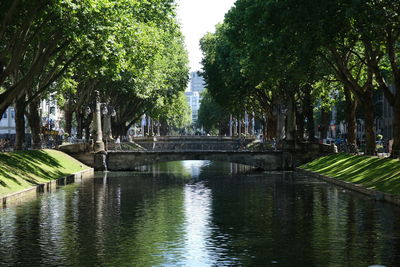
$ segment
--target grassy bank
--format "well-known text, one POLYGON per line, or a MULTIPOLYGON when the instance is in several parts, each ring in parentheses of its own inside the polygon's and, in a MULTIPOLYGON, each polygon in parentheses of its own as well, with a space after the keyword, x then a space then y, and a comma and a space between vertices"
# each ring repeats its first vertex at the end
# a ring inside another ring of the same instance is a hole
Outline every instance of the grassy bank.
POLYGON ((30 151, 8 152, 0 153, 0 196, 16 192, 55 179, 90 168, 69 156, 59 151, 53 150, 32 150, 30 151))
POLYGON ((392 159, 382 159, 374 157, 349 155, 350 154, 340 153, 319 158, 311 162, 300 167, 304 169, 326 175, 327 176, 360 185, 370 189, 378 190, 387 193, 398 195, 400 195, 400 161, 392 159))

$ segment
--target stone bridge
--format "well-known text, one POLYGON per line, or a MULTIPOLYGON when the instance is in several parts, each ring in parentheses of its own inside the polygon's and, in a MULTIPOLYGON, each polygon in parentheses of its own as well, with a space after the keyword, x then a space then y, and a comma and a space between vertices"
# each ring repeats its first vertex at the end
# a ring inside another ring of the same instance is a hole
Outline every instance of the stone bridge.
MULTIPOLYGON (((168 141, 165 139, 164 150, 145 150, 141 151, 117 150, 110 150, 105 153, 93 153, 89 144, 80 144, 61 146, 60 150, 69 154, 87 165, 94 167, 95 170, 104 170, 104 162, 108 170, 113 171, 129 171, 134 170, 140 166, 147 165, 159 162, 190 160, 204 160, 228 162, 243 164, 256 167, 268 171, 277 171, 290 170, 302 163, 306 162, 324 154, 330 153, 329 148, 318 144, 297 144, 295 150, 273 151, 269 150, 263 151, 257 151, 237 150, 237 144, 232 138, 220 142, 226 147, 236 147, 235 149, 216 150, 220 144, 217 141, 206 144, 205 140, 197 139, 192 142, 181 142, 185 145, 176 146, 180 142, 178 139, 173 141, 168 145, 168 141), (205 145, 209 149, 204 150, 205 145), (184 149, 190 147, 193 149, 184 149)), ((153 141, 148 139, 142 142, 143 147, 148 147, 143 143, 149 142, 149 149, 153 141)))
MULTIPOLYGON (((157 162, 177 161, 188 160, 205 160, 238 163, 253 166, 264 170, 275 171, 290 170, 292 165, 292 159, 290 154, 288 153, 278 151, 262 152, 238 151, 142 151, 138 152, 126 151, 113 151, 108 152, 106 161, 108 170, 113 171, 129 171, 134 169, 139 166, 148 165, 157 162)), ((95 168, 101 168, 101 162, 94 162, 95 168)))
POLYGON ((153 137, 135 137, 134 142, 139 145, 148 150, 166 151, 167 150, 191 150, 189 151, 198 150, 237 150, 239 146, 244 146, 250 143, 255 140, 255 138, 249 137, 240 140, 236 137, 201 136, 158 136, 154 139, 153 137))

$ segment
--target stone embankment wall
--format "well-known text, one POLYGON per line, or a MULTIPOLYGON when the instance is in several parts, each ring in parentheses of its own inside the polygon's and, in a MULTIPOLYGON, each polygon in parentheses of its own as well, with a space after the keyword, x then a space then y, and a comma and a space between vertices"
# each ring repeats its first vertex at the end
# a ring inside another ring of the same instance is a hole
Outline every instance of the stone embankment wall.
POLYGON ((342 187, 346 189, 347 189, 361 193, 370 197, 378 201, 384 201, 392 203, 400 206, 400 196, 386 193, 377 190, 371 189, 352 183, 344 181, 334 178, 321 174, 306 170, 300 168, 296 168, 296 172, 297 171, 306 175, 311 176, 342 187))
POLYGON ((90 168, 58 179, 52 180, 46 183, 40 184, 24 190, 11 194, 0 197, 0 208, 3 208, 18 204, 24 201, 35 198, 40 195, 44 193, 51 192, 55 190, 60 186, 82 181, 82 179, 92 177, 94 173, 94 169, 90 168))

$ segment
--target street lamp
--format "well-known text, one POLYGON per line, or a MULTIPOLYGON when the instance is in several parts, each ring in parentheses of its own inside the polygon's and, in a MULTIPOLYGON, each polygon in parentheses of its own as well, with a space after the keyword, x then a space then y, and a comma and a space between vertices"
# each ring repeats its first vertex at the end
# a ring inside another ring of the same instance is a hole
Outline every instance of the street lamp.
POLYGON ((101 115, 101 111, 100 96, 99 91, 95 90, 95 110, 93 118, 93 133, 94 133, 93 137, 94 141, 94 145, 93 149, 95 153, 100 152, 105 150, 104 143, 102 139, 101 115))

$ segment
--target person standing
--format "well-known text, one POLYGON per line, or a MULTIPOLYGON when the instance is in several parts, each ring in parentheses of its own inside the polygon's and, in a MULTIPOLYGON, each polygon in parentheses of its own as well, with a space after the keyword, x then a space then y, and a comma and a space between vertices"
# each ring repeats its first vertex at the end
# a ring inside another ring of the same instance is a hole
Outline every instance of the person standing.
POLYGON ((153 150, 155 150, 157 138, 156 139, 156 135, 154 135, 153 138, 153 150))
POLYGON ((118 150, 116 149, 121 150, 122 150, 121 145, 120 137, 118 135, 115 141, 115 149, 118 150))

